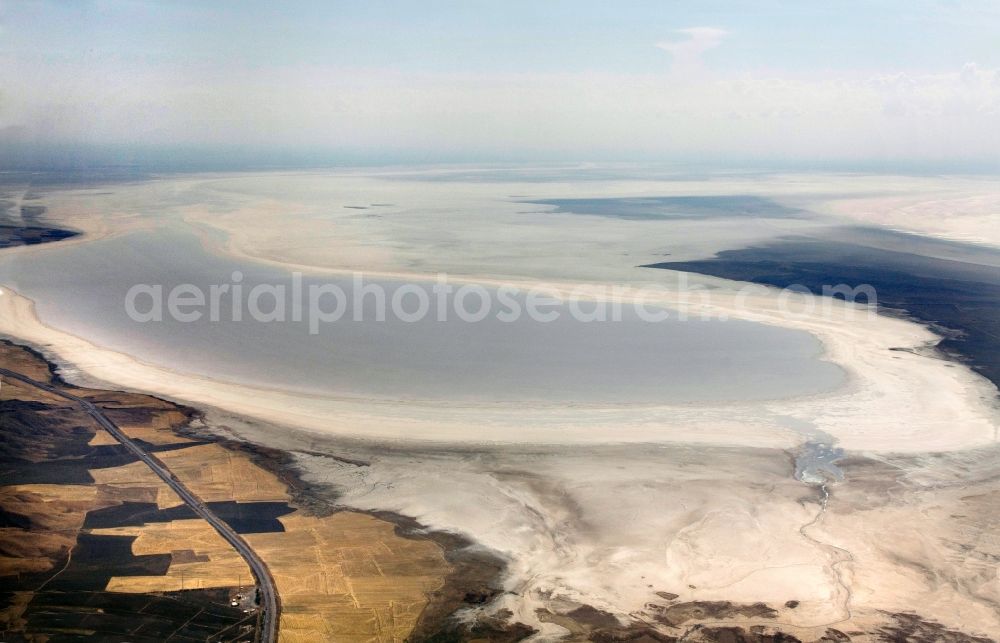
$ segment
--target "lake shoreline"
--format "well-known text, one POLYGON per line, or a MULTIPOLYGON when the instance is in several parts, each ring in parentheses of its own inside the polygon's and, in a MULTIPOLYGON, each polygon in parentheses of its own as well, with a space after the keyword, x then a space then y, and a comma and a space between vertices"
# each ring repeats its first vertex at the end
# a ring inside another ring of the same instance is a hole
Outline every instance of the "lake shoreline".
MULTIPOLYGON (((697 261, 652 263, 642 267, 684 271, 742 282, 750 282, 775 288, 804 287, 810 292, 821 293, 825 287, 842 284, 854 287, 863 284, 873 287, 881 313, 924 324, 940 337, 935 347, 939 354, 967 367, 991 381, 1000 393, 1000 343, 996 332, 1000 311, 1000 281, 996 267, 906 253, 905 244, 913 236, 885 231, 863 230, 864 234, 900 244, 901 250, 889 251, 857 241, 818 237, 793 237, 743 249, 721 251, 713 258, 697 261)), ((953 253, 961 244, 920 238, 919 243, 926 247, 942 246, 953 253)), ((986 253, 987 249, 972 246, 969 252, 986 253)), ((994 251, 992 259, 1000 263, 1000 251, 994 251)))
MULTIPOLYGON (((205 415, 201 410, 159 398, 154 395, 145 395, 180 413, 183 419, 169 428, 178 436, 195 444, 216 444, 230 451, 247 455, 254 464, 275 475, 287 488, 291 497, 290 505, 319 518, 327 517, 339 512, 368 515, 377 520, 390 523, 399 537, 435 543, 442 551, 451 568, 442 587, 428 594, 428 602, 408 640, 419 641, 447 632, 462 631, 464 626, 454 619, 455 612, 487 603, 500 593, 500 579, 506 567, 505 561, 455 534, 428 529, 411 518, 390 511, 367 511, 339 506, 302 478, 293 456, 285 451, 253 443, 225 438, 204 424, 205 415)), ((52 385, 90 392, 95 389, 81 389, 65 380, 56 364, 48 360, 43 353, 32 346, 7 340, 0 340, 9 349, 25 351, 47 369, 52 385)), ((531 629, 517 623, 504 623, 497 620, 492 625, 499 632, 511 631, 529 635, 531 629)), ((98 522, 94 520, 85 524, 97 526, 98 522)), ((125 398, 132 394, 115 392, 125 398)), ((48 484, 63 484, 56 480, 48 484)))

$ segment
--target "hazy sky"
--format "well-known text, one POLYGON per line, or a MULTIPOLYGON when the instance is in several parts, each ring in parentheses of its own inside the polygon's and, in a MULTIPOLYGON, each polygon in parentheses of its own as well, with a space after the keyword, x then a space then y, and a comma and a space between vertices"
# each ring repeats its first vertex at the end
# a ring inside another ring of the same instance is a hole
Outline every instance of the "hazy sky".
POLYGON ((299 150, 375 160, 698 160, 719 162, 821 160, 997 163, 1000 155, 1000 3, 914 0, 850 2, 577 1, 537 0, 382 2, 372 0, 316 2, 26 2, 0 2, 0 145, 19 149, 98 145, 127 149, 172 148, 299 150))

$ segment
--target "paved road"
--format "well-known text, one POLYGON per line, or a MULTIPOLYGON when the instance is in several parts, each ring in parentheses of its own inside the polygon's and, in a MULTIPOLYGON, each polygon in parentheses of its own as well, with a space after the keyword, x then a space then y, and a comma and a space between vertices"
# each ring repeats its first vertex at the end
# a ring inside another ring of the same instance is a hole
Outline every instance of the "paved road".
POLYGON ((198 497, 173 475, 165 465, 143 450, 92 403, 86 399, 70 394, 55 386, 34 380, 16 372, 0 367, 0 374, 44 390, 77 403, 103 428, 127 449, 143 462, 180 496, 183 501, 198 515, 211 524, 220 535, 235 548, 251 568, 260 590, 263 606, 261 626, 261 640, 267 643, 275 643, 277 639, 279 616, 279 601, 273 578, 264 562, 241 536, 219 517, 198 497))

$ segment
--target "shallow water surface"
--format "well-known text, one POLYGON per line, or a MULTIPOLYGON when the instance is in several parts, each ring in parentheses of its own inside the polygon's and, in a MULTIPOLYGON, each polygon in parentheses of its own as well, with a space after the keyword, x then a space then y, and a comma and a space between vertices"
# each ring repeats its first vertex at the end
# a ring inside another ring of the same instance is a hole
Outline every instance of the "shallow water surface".
MULTIPOLYGON (((434 314, 410 323, 388 314, 385 321, 374 321, 374 296, 364 299, 362 321, 354 321, 351 278, 303 277, 302 288, 331 282, 349 294, 345 313, 339 321, 319 325, 317 334, 310 334, 308 320, 278 322, 234 321, 224 301, 219 321, 183 322, 171 319, 141 323, 130 318, 125 309, 126 294, 134 284, 162 285, 165 293, 178 284, 192 283, 207 293, 211 284, 233 284, 233 272, 240 271, 245 294, 258 284, 282 285, 291 293, 292 274, 278 267, 231 259, 208 252, 194 235, 174 230, 158 229, 90 243, 50 248, 34 254, 0 257, 0 280, 37 302, 38 313, 46 323, 157 365, 241 383, 334 396, 495 403, 522 401, 585 404, 713 403, 777 398, 821 392, 835 387, 844 376, 837 366, 819 359, 822 346, 808 333, 740 321, 644 321, 627 305, 619 322, 584 322, 574 319, 565 303, 545 308, 560 314, 547 324, 522 315, 515 321, 501 321, 495 313, 474 324, 449 315, 447 321, 437 321, 434 314)), ((402 283, 380 282, 389 300, 402 283)), ((270 300, 264 297, 260 308, 270 310, 270 300)), ((495 303, 498 291, 486 289, 495 303)), ((524 295, 512 298, 523 307, 524 295)), ((417 284, 428 292, 432 284, 417 284)), ((408 309, 415 309, 412 292, 408 309)))

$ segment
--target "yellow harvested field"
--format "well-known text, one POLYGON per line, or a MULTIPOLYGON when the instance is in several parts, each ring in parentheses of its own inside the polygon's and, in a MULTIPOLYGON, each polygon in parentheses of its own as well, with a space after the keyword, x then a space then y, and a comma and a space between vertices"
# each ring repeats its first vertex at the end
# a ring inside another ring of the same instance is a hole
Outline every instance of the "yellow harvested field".
MULTIPOLYGON (((116 422, 121 429, 132 438, 144 440, 149 443, 159 445, 163 444, 194 443, 192 439, 178 435, 173 429, 178 426, 182 426, 186 420, 185 415, 179 411, 167 409, 161 409, 154 412, 145 422, 139 423, 125 419, 116 418, 116 422)), ((127 405, 120 408, 128 409, 127 405)), ((109 410, 113 415, 113 410, 109 410)))
POLYGON ((176 435, 171 428, 177 426, 184 424, 186 419, 184 414, 175 410, 161 410, 153 415, 153 416, 148 422, 141 424, 123 423, 119 426, 124 430, 134 429, 153 430, 158 431, 166 437, 170 438, 172 442, 185 441, 190 441, 176 435))
POLYGON ((104 430, 98 430, 88 443, 88 446, 103 446, 120 444, 118 442, 111 434, 104 430))
POLYGON ((47 382, 51 375, 46 363, 22 347, 9 345, 0 343, 0 363, 3 363, 5 368, 25 375, 33 379, 47 382))
POLYGON ((132 486, 100 485, 96 487, 98 491, 98 497, 101 504, 107 506, 116 505, 124 502, 157 503, 161 490, 156 486, 132 486))
POLYGON ((97 489, 91 485, 30 484, 12 485, 0 487, 0 502, 3 502, 3 506, 7 507, 9 499, 29 494, 36 497, 38 502, 71 503, 75 502, 88 503, 93 503, 97 496, 97 489))
POLYGON ((82 526, 87 512, 96 505, 97 489, 87 485, 59 485, 39 484, 35 485, 13 485, 0 488, 0 506, 6 511, 26 516, 32 521, 33 530, 25 530, 11 527, 0 529, 0 541, 3 545, 4 554, 0 559, 0 576, 22 573, 45 571, 53 567, 52 559, 71 548, 76 543, 76 533, 82 526))
POLYGON ((18 381, 0 376, 0 400, 7 400, 14 399, 26 401, 36 401, 54 405, 64 405, 66 401, 55 395, 35 387, 29 386, 18 381))
POLYGON ((205 444, 177 450, 158 453, 157 457, 162 461, 195 493, 206 501, 218 501, 235 500, 239 502, 264 501, 288 501, 289 497, 286 486, 276 476, 253 463, 245 454, 227 449, 216 444, 205 444))
POLYGON ((161 509, 181 504, 181 499, 151 470, 143 462, 134 462, 124 466, 102 469, 93 469, 89 471, 96 484, 124 488, 133 488, 138 487, 147 488, 151 487, 157 490, 157 504, 161 509))
POLYGON ((229 587, 250 583, 252 577, 246 562, 218 534, 209 524, 199 518, 136 526, 92 530, 91 533, 99 535, 138 536, 131 547, 135 556, 170 553, 173 558, 166 576, 133 576, 113 577, 107 587, 108 591, 139 593, 157 591, 172 591, 182 589, 229 587))
POLYGON ((299 511, 279 519, 285 527, 285 532, 250 534, 245 537, 267 562, 282 597, 281 640, 295 643, 319 640, 401 642, 410 634, 427 602, 428 593, 441 587, 450 569, 441 549, 432 541, 408 539, 397 535, 392 524, 362 513, 342 512, 321 518, 308 516, 299 511))
MULTIPOLYGON (((411 634, 432 593, 442 587, 451 569, 440 547, 431 540, 405 538, 397 534, 393 524, 365 514, 344 511, 320 518, 290 506, 292 513, 277 518, 285 530, 243 535, 267 564, 276 581, 282 602, 281 641, 290 643, 322 641, 403 642, 411 634)), ((0 528, 0 575, 51 570, 76 543, 79 534, 131 536, 134 556, 171 555, 166 576, 113 576, 105 589, 114 592, 141 593, 250 585, 253 578, 244 560, 204 520, 193 518, 123 527, 83 529, 88 512, 125 503, 153 503, 162 510, 182 505, 180 498, 142 462, 88 470, 94 483, 73 485, 29 484, 0 487, 0 508, 30 517, 32 529, 0 528)), ((66 387, 103 408, 132 437, 156 445, 191 445, 154 454, 189 488, 206 502, 293 502, 285 481, 253 461, 249 453, 179 436, 173 431, 188 417, 171 403, 144 395, 66 387)), ((46 402, 50 407, 41 412, 69 436, 82 424, 97 432, 89 440, 89 446, 114 445, 118 442, 67 401, 30 386, 4 381, 0 398, 46 402)), ((42 381, 49 378, 44 363, 22 350, 0 345, 0 362, 42 381)), ((0 626, 18 623, 24 605, 0 613, 0 626)), ((47 452, 39 447, 36 457, 44 458, 47 452)))
POLYGON ((135 425, 121 425, 122 430, 132 438, 156 445, 163 445, 185 443, 193 443, 194 440, 177 435, 168 429, 162 428, 153 428, 145 426, 135 425))

